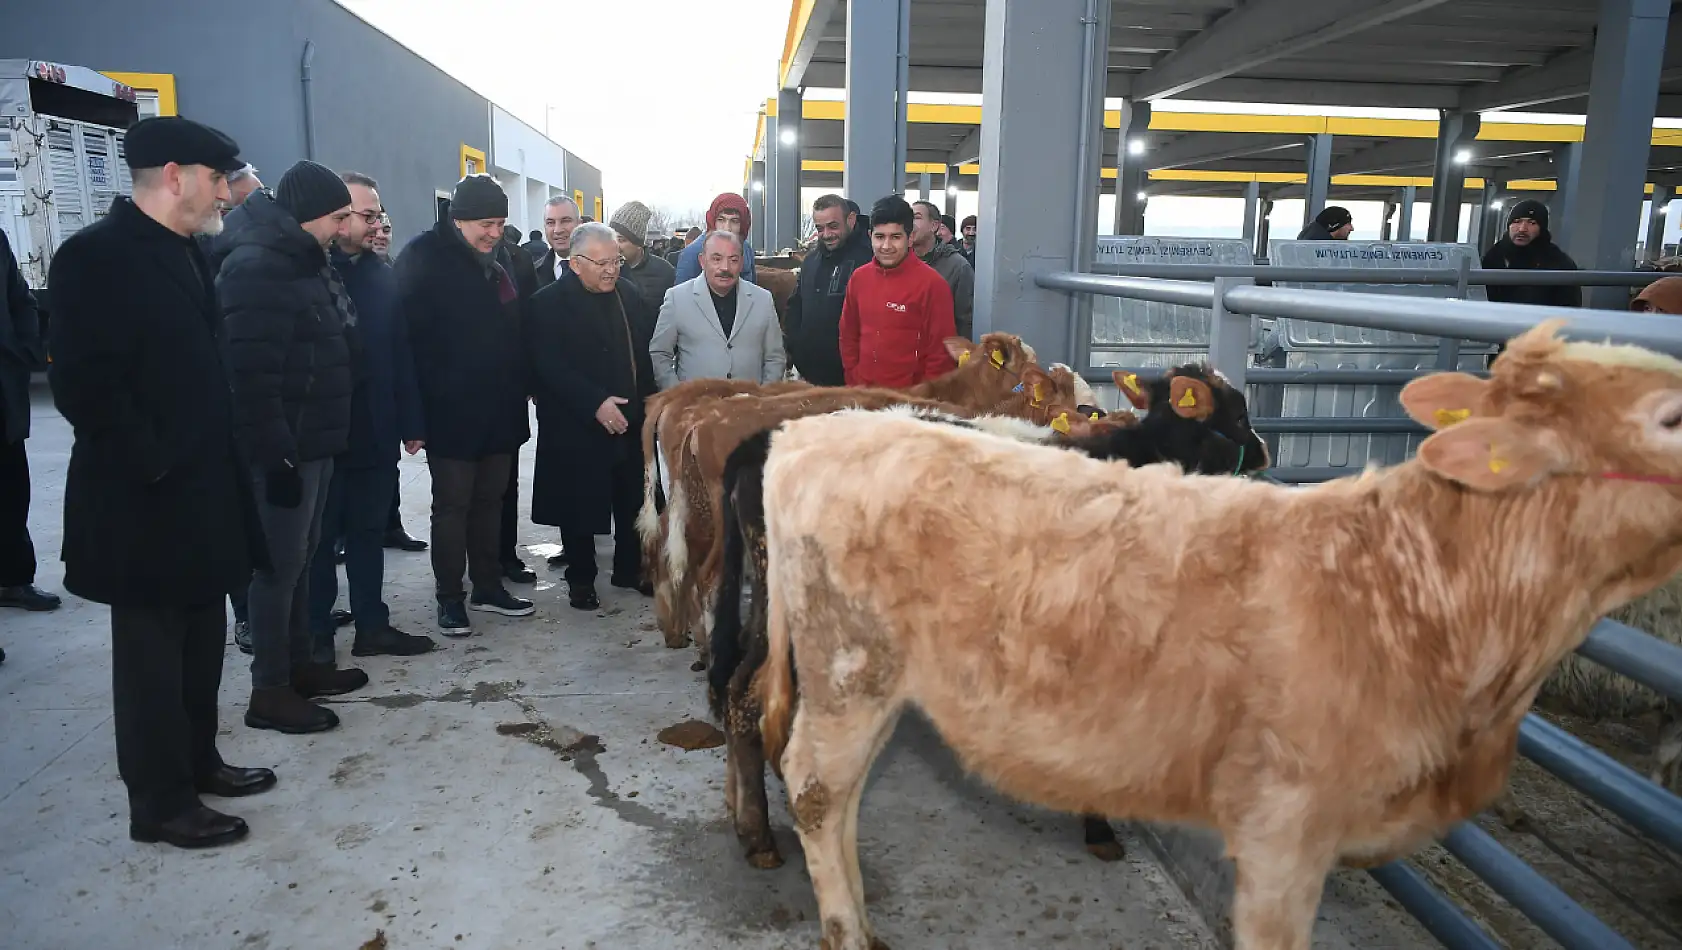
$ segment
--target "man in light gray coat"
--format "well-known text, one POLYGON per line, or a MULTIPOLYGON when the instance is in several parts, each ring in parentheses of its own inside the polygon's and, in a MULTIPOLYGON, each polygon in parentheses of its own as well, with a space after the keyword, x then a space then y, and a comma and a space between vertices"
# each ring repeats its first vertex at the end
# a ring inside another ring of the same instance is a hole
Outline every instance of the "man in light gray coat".
POLYGON ((740 279, 743 255, 741 239, 730 231, 714 231, 705 236, 701 256, 702 274, 667 290, 649 348, 656 382, 662 391, 689 379, 704 378, 746 379, 764 384, 782 380, 787 358, 770 291, 740 279))

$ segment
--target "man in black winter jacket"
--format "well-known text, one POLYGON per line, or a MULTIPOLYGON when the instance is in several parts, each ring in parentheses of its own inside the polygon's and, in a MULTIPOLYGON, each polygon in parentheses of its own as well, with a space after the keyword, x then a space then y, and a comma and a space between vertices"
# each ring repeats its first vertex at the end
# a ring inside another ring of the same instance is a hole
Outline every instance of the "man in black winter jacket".
POLYGON ((400 313, 406 318, 422 401, 428 466, 432 475, 433 507, 431 550, 441 631, 447 636, 471 636, 467 608, 525 617, 535 611, 531 602, 511 595, 504 586, 499 551, 501 508, 515 454, 530 437, 521 297, 516 281, 496 260, 497 245, 507 213, 507 197, 493 178, 479 173, 457 182, 447 216, 408 244, 396 261, 400 313), (462 585, 465 568, 474 587, 470 601, 462 585))
POLYGON ((849 202, 837 195, 827 193, 816 200, 813 206, 814 223, 818 233, 818 246, 802 260, 799 289, 790 299, 784 321, 785 350, 802 378, 818 386, 845 386, 839 346, 839 322, 851 272, 874 259, 867 231, 858 225, 858 216, 849 202))
MULTIPOLYGON (((1507 234, 1484 254, 1480 266, 1485 269, 1552 270, 1580 270, 1575 261, 1550 240, 1548 207, 1533 198, 1515 203, 1508 215, 1507 234)), ((1575 285, 1488 285, 1485 292, 1489 301, 1563 307, 1582 307, 1582 287, 1575 285)), ((1505 349, 1502 343, 1490 358, 1489 363, 1505 349)))
POLYGON ((273 193, 255 193, 228 215, 214 247, 222 262, 215 284, 224 315, 223 338, 234 402, 235 431, 252 472, 259 513, 269 545, 271 566, 254 574, 248 597, 248 619, 253 644, 252 697, 244 720, 249 727, 296 733, 323 732, 339 724, 336 714, 308 698, 345 693, 367 684, 366 673, 312 662, 308 619, 307 564, 316 547, 335 456, 347 449, 352 389, 350 342, 346 328, 354 313, 346 295, 333 293, 326 247, 341 233, 351 212, 349 191, 334 171, 304 160, 284 172, 273 193))
POLYGON ((37 611, 55 610, 62 604, 59 597, 35 587, 36 557, 28 526, 31 485, 25 446, 30 432, 29 377, 39 358, 39 318, 35 301, 4 233, 0 231, 0 606, 37 611))

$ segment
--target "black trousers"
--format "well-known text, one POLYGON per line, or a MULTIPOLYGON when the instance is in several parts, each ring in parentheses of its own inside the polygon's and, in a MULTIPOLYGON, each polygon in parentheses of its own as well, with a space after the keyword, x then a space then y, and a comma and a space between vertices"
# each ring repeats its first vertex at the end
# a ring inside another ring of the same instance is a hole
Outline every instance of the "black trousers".
POLYGON ((200 804, 193 780, 223 765, 216 746, 218 723, 218 693, 222 675, 226 617, 222 601, 199 607, 113 607, 111 611, 116 740, 119 772, 128 790, 131 820, 148 823, 165 822, 200 804))
POLYGON ((499 539, 499 563, 506 566, 520 561, 517 549, 518 512, 519 454, 517 450, 511 458, 507 485, 502 504, 499 539))
POLYGON ((34 584, 37 566, 35 552, 28 528, 28 515, 31 498, 31 490, 25 440, 0 445, 0 588, 34 584))
POLYGON ((393 533, 403 530, 400 514, 400 490, 393 493, 387 518, 387 531, 393 533))
MULTIPOLYGON (((612 491, 611 496, 614 549, 612 560, 612 575, 621 579, 638 580, 641 574, 640 540, 636 527, 636 520, 643 501, 643 466, 638 458, 630 458, 615 464, 612 471, 612 491)), ((569 560, 563 577, 570 584, 593 584, 598 572, 594 535, 562 531, 562 543, 569 560)))

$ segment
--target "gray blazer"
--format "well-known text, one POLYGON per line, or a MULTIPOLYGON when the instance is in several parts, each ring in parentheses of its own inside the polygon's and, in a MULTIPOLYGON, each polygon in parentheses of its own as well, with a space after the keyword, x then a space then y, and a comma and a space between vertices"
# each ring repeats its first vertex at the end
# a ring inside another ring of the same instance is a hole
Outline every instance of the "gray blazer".
POLYGON ((770 292, 746 280, 739 281, 737 309, 731 332, 726 338, 719 321, 704 274, 666 290, 650 346, 655 381, 662 390, 695 378, 728 378, 752 380, 764 384, 782 380, 787 360, 781 331, 770 292))

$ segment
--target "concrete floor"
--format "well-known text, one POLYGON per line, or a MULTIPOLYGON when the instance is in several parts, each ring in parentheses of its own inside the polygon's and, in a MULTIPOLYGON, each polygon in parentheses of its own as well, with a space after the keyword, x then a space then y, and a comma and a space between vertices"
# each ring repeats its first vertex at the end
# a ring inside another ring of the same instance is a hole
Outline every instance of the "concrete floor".
MULTIPOLYGON (((816 909, 780 783, 771 782, 774 819, 788 864, 773 872, 752 871, 741 858, 722 803, 722 749, 685 752, 654 739, 662 727, 706 716, 702 675, 688 670, 694 654, 664 649, 647 599, 602 583, 603 611, 585 614, 568 609, 559 579, 541 562, 554 535, 525 522, 521 535, 539 574, 536 617, 516 620, 474 613, 476 635, 419 658, 356 660, 374 682, 336 704, 342 727, 314 737, 290 737, 243 727, 249 661, 229 641, 223 686, 222 753, 232 764, 273 766, 281 781, 269 794, 217 804, 249 820, 253 834, 235 846, 195 853, 128 841, 126 803, 114 762, 106 609, 71 597, 56 614, 0 613, 0 855, 0 944, 10 948, 359 948, 381 931, 389 948, 542 948, 546 950, 815 947, 816 909), (532 739, 598 735, 604 751, 565 756, 532 739), (498 724, 547 726, 525 736, 499 734, 498 724)), ((968 780, 928 726, 909 718, 878 764, 862 810, 860 847, 873 922, 894 948, 1201 948, 1214 946, 1203 924, 1135 837, 1127 861, 1105 866, 1083 852, 1078 820, 1008 803, 968 780)), ((70 433, 38 383, 34 407, 32 528, 41 559, 40 585, 59 591, 60 509, 70 433)), ((389 553, 386 592, 397 627, 435 635, 428 555, 389 553)), ((405 458, 402 483, 406 527, 426 537, 428 488, 424 462, 405 458)))

